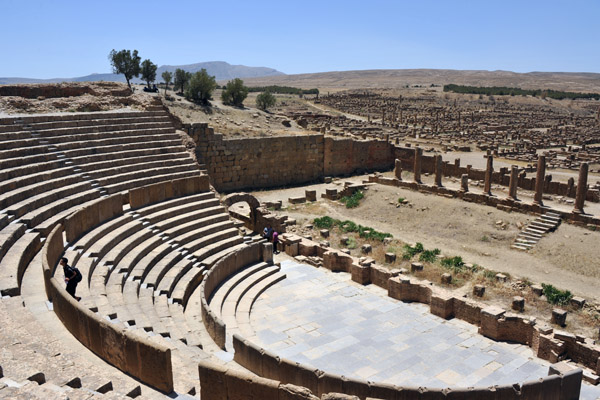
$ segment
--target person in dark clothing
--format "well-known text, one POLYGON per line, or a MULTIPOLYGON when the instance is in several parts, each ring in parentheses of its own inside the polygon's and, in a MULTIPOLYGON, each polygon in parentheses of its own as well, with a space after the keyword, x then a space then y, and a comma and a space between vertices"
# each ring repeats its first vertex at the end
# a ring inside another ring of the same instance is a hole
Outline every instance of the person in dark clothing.
POLYGON ((278 249, 278 245, 279 241, 278 238, 278 234, 275 230, 272 235, 273 250, 274 254, 278 254, 279 253, 278 249))
POLYGON ((80 301, 82 297, 77 297, 75 293, 76 293, 76 289, 77 285, 81 280, 82 278, 81 274, 77 268, 72 267, 68 265, 68 258, 62 257, 60 261, 60 265, 64 268, 63 269, 66 285, 66 291, 74 298, 78 301, 80 301))

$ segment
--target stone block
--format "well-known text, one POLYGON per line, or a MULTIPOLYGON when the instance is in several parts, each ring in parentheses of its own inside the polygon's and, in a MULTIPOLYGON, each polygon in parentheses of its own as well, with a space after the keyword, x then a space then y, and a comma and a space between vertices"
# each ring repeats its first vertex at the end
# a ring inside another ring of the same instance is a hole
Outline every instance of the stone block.
POLYGON ((349 237, 347 236, 342 236, 340 239, 340 244, 343 245, 347 245, 349 242, 349 237))
POLYGON ((501 273, 497 273, 495 277, 497 281, 502 282, 506 282, 508 278, 507 276, 501 273))
POLYGON ((512 300, 512 303, 511 308, 516 311, 523 312, 524 310, 525 300, 523 297, 519 296, 514 296, 512 300))
POLYGON ((273 244, 271 243, 263 243, 262 246, 262 258, 263 262, 270 264, 274 263, 273 262, 273 244))
POLYGON ((370 264, 364 265, 353 263, 350 265, 352 280, 360 284, 366 284, 370 283, 370 264))
POLYGON ((395 253, 391 253, 387 252, 389 253, 385 253, 385 262, 388 263, 394 263, 396 260, 396 255, 395 253))
POLYGON ((538 296, 541 296, 543 293, 543 287, 539 285, 532 285, 531 287, 532 293, 538 296))
POLYGON ((330 233, 328 229, 321 229, 320 232, 321 237, 325 238, 329 237, 330 233))
POLYGON ((475 285, 473 288, 473 295, 479 297, 483 297, 485 293, 485 286, 481 285, 475 285))
POLYGON ((560 309, 556 308, 552 310, 552 313, 551 322, 562 327, 566 326, 567 311, 560 309))
POLYGON ((584 306, 586 301, 585 299, 581 297, 576 296, 572 298, 570 302, 573 307, 576 308, 580 309, 584 306))
POLYGON ((305 197, 307 201, 309 201, 313 202, 317 200, 317 197, 316 190, 305 190, 305 197))
POLYGON ((372 246, 369 244, 365 244, 361 246, 361 252, 364 254, 370 254, 372 251, 372 246))
POLYGON ((292 204, 298 204, 305 203, 306 201, 306 197, 302 197, 301 196, 297 197, 290 197, 288 200, 289 203, 292 204))
POLYGON ((452 275, 449 273, 443 273, 441 277, 441 282, 444 284, 451 284, 452 282, 452 275))
POLYGON ((411 264, 411 272, 413 273, 423 271, 423 264, 421 263, 414 262, 412 263, 411 264))

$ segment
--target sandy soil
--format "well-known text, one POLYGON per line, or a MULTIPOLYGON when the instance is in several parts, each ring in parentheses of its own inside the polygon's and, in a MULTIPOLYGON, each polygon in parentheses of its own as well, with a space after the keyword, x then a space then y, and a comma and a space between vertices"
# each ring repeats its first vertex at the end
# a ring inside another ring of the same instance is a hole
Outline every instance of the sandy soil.
MULTIPOLYGON (((440 248, 443 254, 450 256, 460 255, 466 262, 478 264, 488 269, 504 272, 539 283, 549 283, 595 301, 600 301, 600 261, 600 232, 595 232, 563 223, 556 231, 543 238, 533 250, 527 253, 511 249, 510 245, 523 225, 534 217, 518 213, 508 213, 489 207, 382 185, 377 185, 370 188, 360 206, 354 209, 348 209, 334 202, 320 201, 318 207, 302 207, 286 212, 291 218, 296 218, 300 224, 310 221, 316 216, 327 215, 340 219, 349 219, 366 226, 370 226, 382 232, 389 232, 396 238, 411 244, 421 242, 427 248, 440 248), (413 206, 396 208, 398 197, 406 198, 413 206)), ((252 193, 262 200, 286 200, 290 197, 303 195, 305 187, 252 193)), ((336 185, 315 185, 319 195, 327 188, 336 185)), ((363 177, 350 179, 359 182, 363 177)))

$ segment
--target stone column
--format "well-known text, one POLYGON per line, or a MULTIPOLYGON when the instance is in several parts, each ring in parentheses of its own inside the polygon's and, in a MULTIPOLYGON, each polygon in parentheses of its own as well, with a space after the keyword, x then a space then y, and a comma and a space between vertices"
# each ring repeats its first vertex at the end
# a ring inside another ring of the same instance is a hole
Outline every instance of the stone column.
POLYGON ((491 186, 493 170, 493 156, 488 154, 487 159, 487 165, 485 174, 484 187, 484 194, 489 195, 491 195, 491 186))
POLYGON ((535 186, 534 204, 542 206, 543 204, 542 199, 544 184, 544 180, 546 163, 545 156, 540 155, 538 158, 536 179, 535 186))
POLYGON ((442 187, 442 156, 438 154, 435 158, 435 185, 438 187, 442 187))
POLYGON ((414 164, 414 181, 417 183, 422 183, 421 180, 421 164, 422 152, 422 148, 417 147, 416 149, 415 147, 414 164))
POLYGON ((462 174, 461 177, 461 191, 464 192, 468 192, 468 174, 462 174))
POLYGON ((511 171, 509 185, 509 198, 516 201, 517 199, 517 194, 518 172, 518 167, 513 165, 511 168, 511 171))
POLYGON ((401 178, 402 173, 402 169, 401 160, 397 159, 395 159, 395 170, 394 168, 395 178, 398 179, 400 181, 402 181, 402 176, 401 178))
POLYGON ((568 179, 567 188, 567 194, 565 194, 569 197, 574 197, 574 179, 575 178, 571 177, 568 179))
POLYGON ((584 204, 587 193, 588 163, 582 163, 580 167, 579 174, 578 183, 576 189, 576 195, 575 206, 573 211, 574 213, 583 214, 584 212, 584 204))

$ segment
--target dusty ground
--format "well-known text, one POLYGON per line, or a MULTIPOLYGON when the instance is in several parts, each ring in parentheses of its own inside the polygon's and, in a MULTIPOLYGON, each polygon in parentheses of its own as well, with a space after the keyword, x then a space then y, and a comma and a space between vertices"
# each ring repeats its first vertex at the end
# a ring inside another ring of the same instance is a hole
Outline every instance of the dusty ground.
MULTIPOLYGON (((201 122, 209 123, 217 132, 228 136, 237 137, 269 136, 291 134, 313 133, 304 129, 293 120, 284 115, 291 111, 310 111, 317 112, 319 111, 297 96, 274 94, 277 100, 276 104, 266 112, 256 108, 256 98, 259 93, 250 93, 243 103, 245 107, 241 108, 224 105, 220 99, 222 90, 218 89, 214 92, 210 107, 203 107, 188 101, 184 98, 170 90, 164 102, 172 113, 180 118, 184 123, 201 122)), ((164 99, 164 90, 160 94, 164 99)))
MULTIPOLYGON (((28 85, 21 85, 32 88, 38 88, 39 95, 32 97, 10 96, 0 96, 0 115, 6 115, 40 113, 73 112, 108 111, 127 107, 142 110, 152 104, 152 97, 142 91, 143 85, 134 85, 136 91, 132 94, 126 84, 111 82, 87 82, 83 83, 66 83, 55 85, 40 84, 28 85), (80 89, 85 86, 87 93, 80 94, 80 89)), ((20 86, 18 85, 6 85, 10 86, 20 86)))

